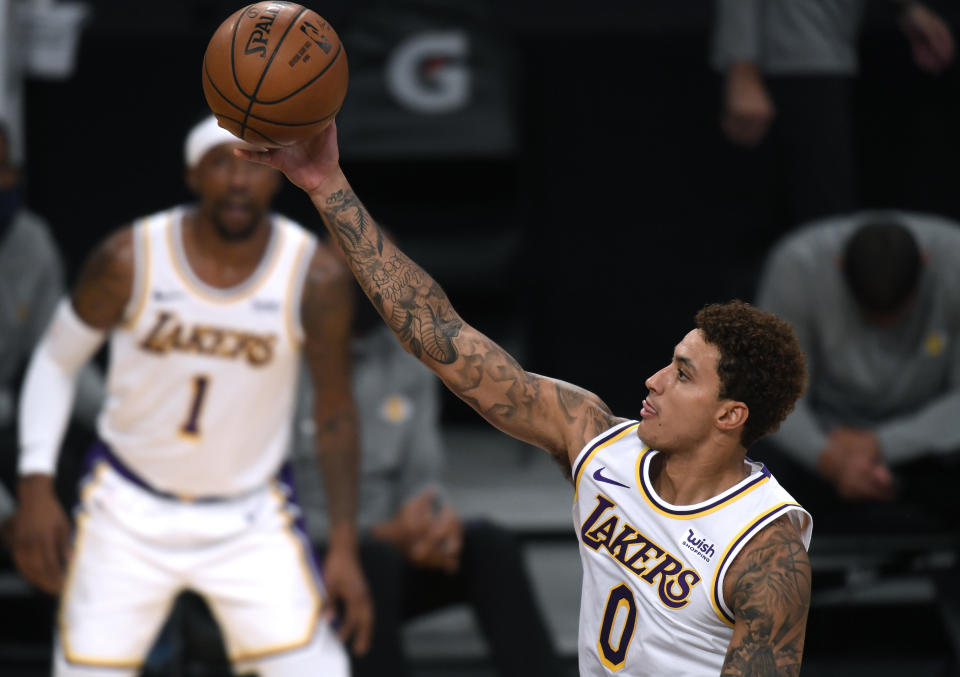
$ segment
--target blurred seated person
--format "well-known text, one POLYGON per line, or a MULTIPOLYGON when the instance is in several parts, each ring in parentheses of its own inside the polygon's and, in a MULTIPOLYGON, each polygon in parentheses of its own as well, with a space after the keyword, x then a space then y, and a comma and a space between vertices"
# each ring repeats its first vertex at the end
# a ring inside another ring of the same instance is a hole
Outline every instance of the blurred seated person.
MULTIPOLYGON (((0 460, 0 478, 7 487, 13 487, 17 455, 16 432, 16 409, 17 395, 28 358, 48 323, 58 302, 65 292, 63 263, 50 229, 43 219, 26 208, 23 203, 23 189, 20 170, 12 164, 9 131, 0 120, 0 460)), ((74 414, 76 420, 92 431, 104 391, 102 377, 91 365, 84 370, 79 381, 74 414)))
POLYGON ((9 548, 11 543, 11 535, 12 523, 11 519, 15 511, 14 504, 12 498, 5 488, 0 484, 0 542, 4 547, 9 548))
MULTIPOLYGON (((407 620, 456 603, 469 603, 488 644, 494 666, 500 675, 517 677, 556 676, 563 673, 547 629, 539 613, 518 543, 506 529, 485 521, 461 520, 449 503, 440 484, 442 457, 438 404, 438 386, 435 376, 401 347, 365 298, 356 304, 353 347, 353 387, 359 416, 362 449, 358 525, 362 532, 359 554, 374 602, 374 631, 369 654, 353 661, 355 677, 411 675, 402 644, 401 626, 407 620)), ((309 380, 302 378, 294 436, 293 471, 311 540, 320 547, 326 530, 324 498, 315 463, 309 380)))
POLYGON ((951 523, 960 511, 953 489, 960 437, 960 224, 938 217, 898 212, 863 212, 816 222, 783 239, 770 253, 759 287, 758 305, 791 322, 807 355, 810 384, 806 394, 772 437, 766 460, 778 477, 792 475, 784 481, 811 512, 861 503, 926 506, 951 523))
MULTIPOLYGON (((733 295, 751 295, 765 255, 775 241, 801 223, 859 209, 855 119, 856 79, 860 70, 858 42, 868 3, 863 0, 714 0, 711 63, 722 76, 720 127, 727 142, 720 145, 719 202, 716 207, 735 230, 723 238, 733 246, 723 254, 734 261, 733 275, 721 281, 733 295)), ((887 0, 876 4, 887 7, 909 44, 917 67, 935 75, 948 69, 954 61, 955 46, 950 24, 924 3, 912 0, 887 0)), ((949 79, 942 80, 948 90, 949 79)))

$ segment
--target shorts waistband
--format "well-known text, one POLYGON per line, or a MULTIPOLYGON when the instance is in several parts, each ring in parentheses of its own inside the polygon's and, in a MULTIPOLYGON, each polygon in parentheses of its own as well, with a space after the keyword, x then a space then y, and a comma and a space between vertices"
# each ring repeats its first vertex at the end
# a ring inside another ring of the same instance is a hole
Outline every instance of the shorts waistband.
POLYGON ((155 488, 128 467, 109 447, 104 441, 98 439, 93 444, 87 454, 84 464, 84 475, 88 475, 99 462, 105 462, 116 472, 131 483, 151 494, 162 499, 184 503, 209 504, 230 502, 247 497, 255 492, 247 492, 239 494, 226 496, 191 496, 169 492, 155 488))

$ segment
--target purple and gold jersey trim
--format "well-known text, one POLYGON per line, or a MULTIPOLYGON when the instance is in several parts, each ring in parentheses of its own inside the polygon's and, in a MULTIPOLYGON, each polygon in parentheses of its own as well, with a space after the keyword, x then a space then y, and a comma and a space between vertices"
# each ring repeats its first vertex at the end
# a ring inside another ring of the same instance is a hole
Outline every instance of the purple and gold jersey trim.
POLYGON ((637 458, 636 473, 637 484, 645 500, 652 509, 662 515, 676 519, 688 519, 705 515, 713 512, 741 498, 769 481, 771 477, 769 470, 762 464, 759 472, 743 480, 718 496, 705 502, 691 506, 679 507, 668 504, 662 501, 656 494, 649 479, 649 468, 652 458, 658 453, 654 450, 649 450, 637 458))
POLYGON ((632 432, 635 432, 639 422, 635 421, 627 421, 602 434, 599 438, 596 438, 581 452, 580 459, 575 468, 573 474, 573 479, 575 490, 575 499, 581 477, 584 469, 598 452, 603 448, 623 438, 632 432))
POLYGON ((304 338, 304 332, 301 322, 301 310, 303 290, 308 269, 314 250, 311 239, 306 237, 298 246, 287 283, 287 291, 286 298, 288 303, 285 316, 288 330, 288 337, 294 349, 298 351, 304 338))
POLYGON ((151 249, 149 221, 141 221, 133 229, 134 247, 134 257, 135 265, 133 290, 125 318, 121 326, 131 331, 135 327, 145 308, 150 294, 151 276, 151 249))
POLYGON ((734 626, 734 616, 723 600, 722 591, 723 581, 727 570, 735 557, 750 538, 771 522, 786 513, 794 509, 803 510, 799 504, 787 502, 779 504, 760 515, 748 524, 728 545, 721 558, 719 566, 716 568, 711 588, 712 592, 711 599, 714 609, 720 619, 730 626, 734 626))

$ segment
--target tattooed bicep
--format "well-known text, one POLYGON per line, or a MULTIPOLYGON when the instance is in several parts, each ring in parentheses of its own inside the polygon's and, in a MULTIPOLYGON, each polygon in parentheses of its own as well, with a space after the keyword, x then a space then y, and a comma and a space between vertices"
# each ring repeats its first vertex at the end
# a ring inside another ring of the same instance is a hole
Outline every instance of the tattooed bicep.
POLYGON ((614 416, 608 406, 596 395, 578 386, 551 378, 556 395, 558 410, 564 421, 573 428, 572 445, 578 449, 588 441, 626 419, 614 416))
POLYGON ((735 631, 728 650, 722 675, 795 675, 799 673, 808 611, 810 604, 811 574, 810 562, 797 529, 787 517, 782 517, 760 531, 737 556, 727 573, 724 585, 725 597, 735 616, 735 631))

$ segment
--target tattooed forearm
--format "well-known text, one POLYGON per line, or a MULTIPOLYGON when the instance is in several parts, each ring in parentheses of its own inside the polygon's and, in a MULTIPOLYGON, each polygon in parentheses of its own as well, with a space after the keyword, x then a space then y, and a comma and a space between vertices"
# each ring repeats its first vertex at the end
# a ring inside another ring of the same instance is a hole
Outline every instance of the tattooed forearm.
POLYGON ((459 334, 463 324, 440 287, 418 266, 396 247, 388 246, 381 230, 352 191, 346 189, 337 191, 327 198, 321 211, 348 257, 357 279, 388 325, 415 356, 420 358, 425 355, 442 364, 453 364, 458 355, 453 339, 459 334))
POLYGON ((326 203, 329 208, 328 216, 335 229, 335 233, 346 251, 352 251, 360 246, 370 222, 369 216, 362 204, 352 191, 338 190, 326 199, 326 203))
POLYGON ((344 254, 357 280, 383 319, 407 350, 438 374, 453 392, 501 430, 546 450, 557 459, 569 474, 570 450, 580 451, 584 442, 613 424, 613 419, 595 396, 585 392, 572 395, 559 405, 552 391, 554 381, 527 372, 502 348, 462 320, 441 288, 430 276, 386 237, 347 184, 345 177, 340 177, 331 189, 310 195, 344 254))
POLYGON ((732 576, 732 593, 728 597, 736 617, 736 629, 727 653, 722 673, 726 677, 794 676, 799 674, 810 598, 811 572, 809 560, 796 530, 784 517, 763 530, 736 559, 727 576, 732 576))
POLYGON ((422 277, 418 268, 408 265, 400 255, 396 254, 389 259, 376 266, 371 266, 371 278, 381 297, 387 300, 394 302, 400 301, 409 285, 418 285, 421 281, 422 277))

